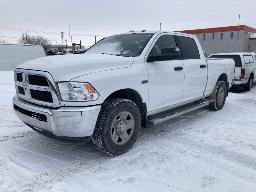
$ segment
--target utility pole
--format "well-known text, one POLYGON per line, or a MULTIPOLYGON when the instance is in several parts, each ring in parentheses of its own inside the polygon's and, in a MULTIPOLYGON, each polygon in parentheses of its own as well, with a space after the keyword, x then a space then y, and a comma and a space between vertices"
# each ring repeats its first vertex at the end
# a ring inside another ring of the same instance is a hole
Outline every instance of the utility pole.
POLYGON ((240 22, 241 16, 239 13, 238 18, 238 38, 239 50, 237 51, 244 51, 243 48, 243 46, 241 46, 240 35, 240 22))
POLYGON ((69 38, 71 34, 71 29, 69 24, 69 38))
MULTIPOLYGON (((240 37, 239 38, 240 34, 240 23, 241 15, 239 13, 238 18, 238 41, 240 37)), ((239 41, 239 43, 240 43, 240 42, 239 41)))
POLYGON ((61 32, 62 45, 63 45, 64 33, 65 32, 61 32))
POLYGON ((162 31, 162 23, 160 23, 160 31, 162 31))
POLYGON ((73 37, 71 35, 71 26, 69 24, 69 37, 72 45, 72 39, 73 37))
POLYGON ((95 35, 95 45, 97 42, 97 35, 95 35))
POLYGON ((67 40, 65 40, 66 46, 66 52, 68 47, 67 46, 67 40))
POLYGON ((70 36, 71 40, 71 45, 73 43, 72 39, 73 37, 74 36, 70 36))

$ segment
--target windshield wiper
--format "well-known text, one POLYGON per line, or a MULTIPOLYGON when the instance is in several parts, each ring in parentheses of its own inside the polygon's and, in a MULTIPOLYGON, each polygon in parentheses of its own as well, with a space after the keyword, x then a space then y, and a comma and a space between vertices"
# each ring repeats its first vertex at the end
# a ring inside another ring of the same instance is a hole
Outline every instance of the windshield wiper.
POLYGON ((119 56, 128 57, 132 57, 134 56, 122 54, 115 54, 115 56, 119 56))
POLYGON ((122 54, 123 53, 118 54, 104 53, 104 52, 100 54, 109 55, 119 56, 128 57, 133 57, 133 56, 122 54))

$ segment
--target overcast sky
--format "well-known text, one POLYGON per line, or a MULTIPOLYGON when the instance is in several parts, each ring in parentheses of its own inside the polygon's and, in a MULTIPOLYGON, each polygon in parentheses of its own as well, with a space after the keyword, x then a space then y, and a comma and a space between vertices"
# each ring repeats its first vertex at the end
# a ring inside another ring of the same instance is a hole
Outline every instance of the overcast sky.
POLYGON ((238 15, 241 14, 241 24, 245 24, 256 28, 256 0, 0 0, 0 39, 5 39, 11 42, 16 41, 15 37, 19 37, 22 32, 27 31, 34 35, 43 35, 50 39, 53 43, 61 41, 60 32, 64 31, 67 39, 69 23, 71 26, 71 33, 74 37, 75 42, 81 38, 86 45, 93 41, 93 37, 89 36, 79 36, 79 34, 96 34, 104 36, 131 30, 159 30, 159 22, 162 22, 163 30, 170 31, 188 29, 211 27, 231 25, 238 25, 238 15), (13 37, 11 38, 5 38, 4 36, 13 37))

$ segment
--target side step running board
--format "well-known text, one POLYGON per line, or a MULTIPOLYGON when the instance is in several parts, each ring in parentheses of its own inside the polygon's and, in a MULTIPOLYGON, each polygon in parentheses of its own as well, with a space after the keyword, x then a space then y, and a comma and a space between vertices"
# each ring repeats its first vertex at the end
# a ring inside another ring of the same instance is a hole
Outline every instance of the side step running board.
POLYGON ((186 106, 186 107, 174 110, 172 112, 162 115, 161 116, 154 119, 150 119, 148 122, 148 124, 152 126, 157 125, 169 120, 173 119, 177 117, 188 113, 199 109, 205 107, 209 105, 209 101, 204 101, 195 105, 186 106))

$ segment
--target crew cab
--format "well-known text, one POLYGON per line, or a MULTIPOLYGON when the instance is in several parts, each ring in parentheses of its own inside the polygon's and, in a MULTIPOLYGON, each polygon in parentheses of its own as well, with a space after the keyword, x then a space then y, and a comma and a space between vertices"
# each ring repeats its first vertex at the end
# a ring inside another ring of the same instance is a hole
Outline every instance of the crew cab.
POLYGON ((45 135, 63 138, 79 138, 90 137, 95 145, 100 149, 110 155, 119 155, 125 153, 133 146, 140 134, 141 128, 158 124, 180 115, 208 106, 210 110, 221 110, 225 103, 228 92, 233 83, 234 71, 234 61, 230 59, 206 59, 199 42, 195 36, 174 32, 144 32, 131 32, 108 37, 100 41, 89 49, 85 54, 75 55, 55 56, 33 60, 22 64, 15 69, 15 82, 17 93, 13 100, 13 106, 17 115, 22 121, 33 129, 45 135))
POLYGON ((254 84, 256 79, 255 80, 256 64, 256 58, 255 53, 241 52, 239 53, 224 53, 214 54, 210 55, 210 58, 229 58, 234 60, 235 62, 235 74, 233 88, 240 87, 244 88, 248 91, 250 91, 254 84))

